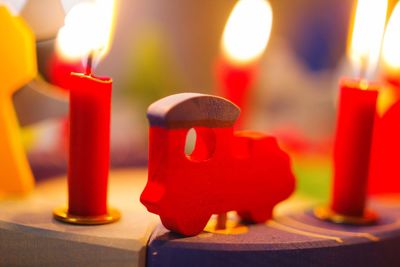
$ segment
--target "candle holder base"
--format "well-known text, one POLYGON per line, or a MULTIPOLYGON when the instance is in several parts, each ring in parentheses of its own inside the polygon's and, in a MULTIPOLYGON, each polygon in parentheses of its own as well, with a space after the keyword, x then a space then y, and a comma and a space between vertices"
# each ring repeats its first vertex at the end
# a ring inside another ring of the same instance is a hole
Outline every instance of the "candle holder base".
POLYGON ((80 225, 98 225, 111 223, 119 220, 121 216, 120 212, 117 209, 109 208, 107 214, 95 216, 81 216, 68 213, 68 208, 64 207, 60 207, 62 208, 58 208, 53 211, 53 217, 57 220, 66 223, 80 225))
POLYGON ((316 207, 313 212, 315 217, 319 219, 331 222, 338 224, 359 225, 370 225, 376 223, 379 217, 378 216, 375 212, 368 210, 367 209, 362 217, 354 216, 349 216, 337 213, 330 208, 328 207, 316 207))

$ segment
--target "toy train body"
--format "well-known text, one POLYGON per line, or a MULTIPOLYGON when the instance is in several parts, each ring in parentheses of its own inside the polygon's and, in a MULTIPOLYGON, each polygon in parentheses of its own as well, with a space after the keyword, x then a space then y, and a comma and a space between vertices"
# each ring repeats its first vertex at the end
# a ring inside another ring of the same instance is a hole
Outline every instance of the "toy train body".
POLYGON ((275 138, 260 133, 249 131, 234 132, 233 126, 240 111, 234 104, 222 98, 208 95, 187 93, 167 97, 156 102, 149 107, 148 116, 150 122, 149 145, 149 163, 148 182, 141 196, 141 201, 149 211, 159 215, 165 227, 181 234, 191 236, 201 232, 212 214, 218 214, 234 210, 246 221, 259 223, 271 218, 273 207, 279 202, 287 198, 294 191, 295 181, 290 165, 290 157, 279 147, 275 138), (185 146, 188 132, 192 127, 196 132, 196 142, 193 152, 189 155, 185 154, 185 146))

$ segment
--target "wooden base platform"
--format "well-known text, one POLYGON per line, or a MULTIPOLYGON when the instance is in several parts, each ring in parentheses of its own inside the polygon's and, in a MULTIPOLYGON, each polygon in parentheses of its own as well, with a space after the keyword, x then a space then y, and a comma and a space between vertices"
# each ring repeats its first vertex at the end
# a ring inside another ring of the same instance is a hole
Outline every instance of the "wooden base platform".
MULTIPOLYGON (((239 225, 237 234, 218 234, 206 231, 195 237, 184 237, 171 233, 160 225, 156 228, 149 243, 148 256, 148 266, 263 266, 395 266, 400 266, 400 203, 384 202, 375 200, 372 206, 382 217, 376 225, 368 226, 360 226, 338 225, 316 219, 310 209, 276 217, 275 219, 259 225, 239 225)), ((235 226, 229 232, 235 233, 235 226)))
POLYGON ((145 185, 147 170, 123 170, 110 172, 109 204, 119 209, 122 214, 121 220, 112 224, 96 226, 79 226, 62 223, 53 219, 52 214, 53 209, 66 204, 66 195, 67 185, 65 177, 48 180, 38 184, 34 192, 25 198, 0 200, 0 266, 58 266, 83 266, 87 267, 92 266, 145 266, 146 244, 155 225, 158 221, 157 217, 147 212, 145 208, 139 203, 139 196, 145 185))
POLYGON ((275 219, 264 224, 254 225, 238 225, 236 217, 230 213, 226 230, 215 230, 216 218, 212 219, 203 233, 195 237, 183 237, 169 232, 159 223, 159 219, 146 211, 139 201, 140 194, 144 187, 147 175, 147 170, 118 170, 110 173, 109 204, 121 210, 122 216, 120 221, 112 224, 96 226, 75 226, 55 221, 52 216, 52 209, 66 203, 66 177, 55 178, 38 184, 34 192, 25 198, 13 199, 1 199, 0 204, 0 266, 150 266, 291 266, 400 266, 400 199, 373 199, 370 206, 381 215, 378 224, 370 226, 355 226, 337 225, 316 219, 311 210, 315 203, 309 199, 296 196, 277 207, 275 219))

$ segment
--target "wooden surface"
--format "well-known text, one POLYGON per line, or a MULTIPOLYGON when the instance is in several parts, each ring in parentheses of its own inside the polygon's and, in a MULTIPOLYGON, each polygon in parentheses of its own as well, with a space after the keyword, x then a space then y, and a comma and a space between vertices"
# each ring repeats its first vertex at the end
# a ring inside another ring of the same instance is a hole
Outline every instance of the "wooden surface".
MULTIPOLYGON (((297 208, 291 209, 292 215, 277 216, 275 220, 270 221, 265 224, 251 225, 244 225, 230 230, 233 234, 218 234, 208 231, 194 237, 183 237, 169 232, 160 224, 155 230, 149 243, 148 256, 147 261, 149 266, 192 266, 331 266, 400 266, 400 202, 388 203, 389 202, 374 201, 373 206, 382 216, 378 225, 365 227, 340 226, 318 220, 309 211, 297 208)), ((292 205, 289 201, 286 205, 292 205)))
POLYGON ((236 223, 230 213, 227 230, 214 230, 215 218, 210 221, 205 231, 195 237, 182 237, 171 233, 161 226, 157 217, 146 212, 144 207, 139 203, 139 195, 144 187, 147 175, 147 170, 121 170, 112 172, 110 178, 110 204, 120 209, 123 217, 119 223, 99 226, 72 226, 54 221, 52 217, 52 209, 66 203, 66 178, 51 179, 38 184, 34 192, 26 198, 0 200, 0 266, 145 266, 214 266, 400 266, 400 199, 374 199, 371 206, 380 213, 381 219, 378 225, 364 227, 340 226, 317 220, 308 211, 315 204, 312 200, 296 196, 278 206, 275 219, 265 224, 231 226, 236 223))
POLYGON ((120 221, 109 225, 93 226, 77 226, 61 223, 52 219, 52 209, 66 204, 66 194, 67 186, 65 177, 49 180, 38 184, 34 192, 25 198, 15 199, 4 199, 0 201, 0 266, 129 266, 145 266, 145 247, 154 225, 158 221, 157 217, 148 213, 139 202, 139 196, 144 187, 147 175, 147 170, 123 170, 110 172, 109 204, 122 212, 122 217, 120 221))

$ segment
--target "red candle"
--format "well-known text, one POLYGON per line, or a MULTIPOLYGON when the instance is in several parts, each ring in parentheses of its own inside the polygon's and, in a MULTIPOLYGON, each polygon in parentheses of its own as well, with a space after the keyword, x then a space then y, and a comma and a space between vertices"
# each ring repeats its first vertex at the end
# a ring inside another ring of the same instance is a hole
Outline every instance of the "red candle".
POLYGON ((241 115, 236 124, 237 128, 241 128, 243 118, 246 118, 247 110, 246 102, 248 101, 249 93, 258 70, 259 61, 267 46, 271 32, 273 16, 271 6, 267 0, 241 0, 236 3, 227 21, 222 38, 222 55, 216 63, 216 70, 218 93, 232 101, 241 108, 241 115))
POLYGON ((400 29, 400 2, 397 3, 392 12, 385 31, 382 49, 382 79, 386 84, 380 94, 378 101, 378 116, 375 128, 372 150, 373 154, 371 160, 369 192, 372 194, 394 194, 399 192, 400 186, 400 182, 399 178, 400 172, 397 166, 398 158, 398 152, 400 147, 398 117, 399 117, 400 85, 400 54, 398 48, 400 44, 400 38, 398 38, 398 33, 400 29))
POLYGON ((358 217, 363 217, 365 212, 368 170, 369 172, 370 151, 374 122, 376 111, 376 103, 379 86, 363 80, 357 80, 343 79, 341 83, 339 109, 334 150, 334 173, 333 188, 331 208, 335 213, 347 216, 358 217))
MULTIPOLYGON (((60 30, 57 37, 57 47, 60 53, 67 58, 80 59, 87 57, 86 74, 72 72, 66 80, 60 72, 61 82, 69 89, 70 97, 69 132, 68 196, 68 207, 54 210, 54 217, 61 221, 76 224, 101 224, 108 223, 118 220, 120 216, 119 212, 107 207, 107 195, 110 153, 110 120, 112 81, 106 77, 97 77, 92 74, 92 62, 96 62, 106 55, 109 50, 114 21, 115 1, 110 0, 76 4, 66 16, 65 24, 60 30)), ((62 65, 58 71, 64 70, 62 65)))
POLYGON ((68 213, 81 216, 97 216, 107 214, 107 189, 109 168, 110 150, 110 113, 112 82, 110 78, 103 78, 95 77, 91 75, 71 73, 70 104, 70 129, 69 152, 68 184, 69 202, 68 213))
POLYGON ((400 55, 399 51, 400 39, 398 34, 400 29, 400 2, 397 2, 392 12, 386 27, 382 49, 382 79, 386 84, 379 93, 378 104, 378 115, 374 131, 374 138, 372 146, 371 159, 369 193, 374 194, 395 194, 400 192, 400 170, 398 167, 398 154, 400 150, 400 138, 399 140, 400 128, 398 122, 400 115, 400 55))
POLYGON ((375 223, 378 217, 373 212, 369 212, 366 208, 366 201, 372 138, 376 114, 377 97, 380 85, 370 82, 369 78, 374 77, 379 60, 382 39, 385 26, 388 1, 357 1, 354 17, 351 24, 353 28, 347 52, 354 72, 361 79, 341 79, 340 94, 337 123, 336 136, 334 147, 334 162, 332 200, 329 208, 320 208, 315 210, 315 216, 338 223, 344 223, 360 225, 375 223))
MULTIPOLYGON (((218 83, 218 87, 220 91, 219 94, 225 97, 233 102, 241 109, 242 113, 246 111, 247 111, 246 104, 249 96, 249 92, 256 77, 256 72, 258 68, 257 64, 253 63, 244 65, 236 65, 228 61, 227 59, 221 58, 216 65, 216 70, 218 83)), ((241 114, 240 119, 246 114, 241 114)), ((239 120, 238 124, 241 124, 239 120)))

